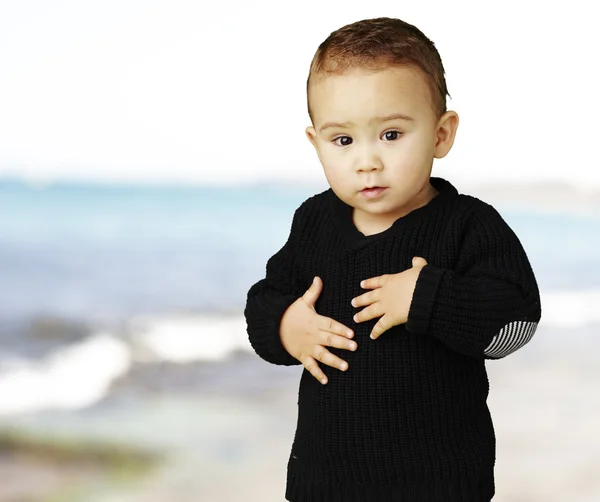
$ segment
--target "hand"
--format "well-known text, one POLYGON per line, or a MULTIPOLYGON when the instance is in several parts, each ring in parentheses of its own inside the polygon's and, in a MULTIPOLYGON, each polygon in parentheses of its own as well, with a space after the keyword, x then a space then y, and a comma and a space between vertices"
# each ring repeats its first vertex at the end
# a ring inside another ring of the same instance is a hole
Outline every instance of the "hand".
POLYGON ((414 257, 412 261, 412 268, 396 274, 388 274, 368 279, 361 282, 361 287, 372 290, 352 299, 353 307, 368 306, 354 316, 355 322, 363 322, 377 317, 381 317, 372 330, 370 338, 375 339, 393 326, 406 323, 417 279, 423 267, 428 264, 424 258, 414 257))
POLYGON ((355 335, 351 329, 332 319, 318 314, 315 310, 314 305, 322 290, 322 280, 316 276, 309 289, 285 311, 280 324, 280 337, 283 346, 288 353, 300 361, 309 372, 323 384, 327 384, 327 378, 319 366, 317 360, 332 367, 345 371, 348 367, 347 363, 327 350, 324 346, 328 346, 355 351, 357 347, 356 342, 349 340, 355 335))

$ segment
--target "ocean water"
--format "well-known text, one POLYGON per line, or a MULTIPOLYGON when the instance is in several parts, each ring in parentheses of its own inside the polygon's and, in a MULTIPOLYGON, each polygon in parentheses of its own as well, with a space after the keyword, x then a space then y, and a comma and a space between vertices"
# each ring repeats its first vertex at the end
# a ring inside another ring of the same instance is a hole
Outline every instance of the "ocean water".
MULTIPOLYGON (((0 415, 53 408, 80 408, 92 405, 113 391, 113 383, 119 379, 148 379, 148 367, 166 362, 177 365, 201 361, 225 361, 237 351, 249 352, 242 313, 248 288, 264 275, 266 260, 285 243, 295 208, 310 195, 326 188, 274 185, 204 187, 174 186, 106 186, 61 183, 39 188, 16 181, 0 181, 0 415)), ((522 205, 516 207, 496 206, 524 244, 542 291, 543 323, 550 327, 584 327, 600 322, 600 252, 600 215, 579 216, 554 213, 522 205)))

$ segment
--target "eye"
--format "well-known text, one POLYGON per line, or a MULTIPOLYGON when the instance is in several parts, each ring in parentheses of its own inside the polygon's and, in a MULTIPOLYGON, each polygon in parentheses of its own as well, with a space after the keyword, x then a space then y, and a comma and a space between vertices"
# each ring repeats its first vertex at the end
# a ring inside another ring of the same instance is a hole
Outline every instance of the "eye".
POLYGON ((400 132, 395 130, 391 130, 384 133, 383 137, 388 141, 393 141, 398 140, 401 134, 400 132))
POLYGON ((343 136, 336 138, 333 140, 334 144, 338 145, 339 146, 349 146, 353 141, 351 137, 346 136, 343 136), (342 140, 339 143, 338 140, 342 140))

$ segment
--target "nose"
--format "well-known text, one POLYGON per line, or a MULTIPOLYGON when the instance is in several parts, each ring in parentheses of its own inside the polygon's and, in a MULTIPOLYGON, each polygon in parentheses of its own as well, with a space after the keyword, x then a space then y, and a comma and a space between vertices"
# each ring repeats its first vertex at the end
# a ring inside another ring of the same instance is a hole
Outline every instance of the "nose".
POLYGON ((383 164, 380 157, 377 152, 372 149, 364 149, 361 155, 357 158, 356 167, 357 172, 363 172, 378 171, 383 169, 383 164))

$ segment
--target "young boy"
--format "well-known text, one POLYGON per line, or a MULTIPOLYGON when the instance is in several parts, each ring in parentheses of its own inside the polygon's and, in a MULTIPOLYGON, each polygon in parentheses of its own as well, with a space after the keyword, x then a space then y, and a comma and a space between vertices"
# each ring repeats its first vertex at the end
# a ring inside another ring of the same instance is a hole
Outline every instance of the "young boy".
POLYGON ((529 342, 542 315, 537 282, 521 242, 494 208, 474 197, 458 193, 450 182, 430 175, 434 158, 443 158, 452 147, 458 124, 457 113, 446 110, 446 87, 442 63, 434 45, 419 29, 397 19, 381 18, 355 22, 332 33, 318 48, 311 65, 307 88, 311 125, 306 132, 321 161, 330 189, 309 198, 295 211, 287 243, 267 262, 266 277, 249 288, 245 312, 249 340, 259 356, 276 365, 304 364, 299 390, 297 427, 288 465, 286 499, 295 502, 488 502, 494 495, 495 434, 486 401, 489 389, 485 360, 503 358, 529 342))

